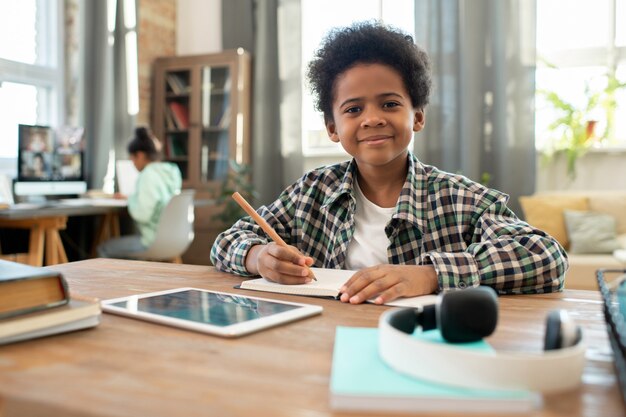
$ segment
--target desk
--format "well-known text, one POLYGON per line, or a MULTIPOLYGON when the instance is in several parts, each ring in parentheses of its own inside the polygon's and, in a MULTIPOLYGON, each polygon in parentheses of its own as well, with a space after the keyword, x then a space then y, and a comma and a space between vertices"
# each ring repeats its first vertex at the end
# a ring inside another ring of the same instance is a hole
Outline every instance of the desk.
POLYGON ((69 262, 58 231, 66 229, 67 218, 71 216, 87 216, 98 215, 102 217, 94 245, 112 237, 120 236, 118 212, 126 210, 126 201, 122 200, 102 199, 77 199, 58 202, 52 202, 41 207, 25 205, 18 205, 14 208, 0 210, 0 228, 10 228, 25 229, 30 230, 28 254, 0 255, 0 258, 26 263, 35 266, 44 266, 44 253, 46 266, 69 262))
MULTIPOLYGON (((231 340, 112 315, 104 314, 101 325, 93 329, 0 347, 0 417, 23 416, 253 416, 318 417, 349 414, 332 413, 329 407, 329 383, 335 327, 339 325, 375 327, 380 314, 388 307, 371 305, 347 305, 338 301, 266 293, 265 297, 320 305, 325 308, 321 315, 231 340)), ((608 417, 625 415, 616 382, 610 349, 598 294, 590 291, 569 290, 559 294, 500 297, 500 320, 496 333, 488 340, 497 349, 540 350, 545 314, 552 308, 567 308, 584 328, 588 349, 583 384, 577 391, 545 397, 545 406, 532 416, 586 416, 608 417)), ((258 295, 262 293, 233 289, 239 278, 214 271, 213 267, 116 260, 93 259, 51 267, 65 274, 72 292, 99 297, 103 299, 185 286, 258 295)))

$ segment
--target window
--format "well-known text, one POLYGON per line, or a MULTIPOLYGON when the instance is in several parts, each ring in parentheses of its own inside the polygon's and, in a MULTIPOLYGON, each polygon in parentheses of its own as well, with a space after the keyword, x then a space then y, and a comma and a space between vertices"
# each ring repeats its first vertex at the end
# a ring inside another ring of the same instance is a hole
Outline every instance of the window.
POLYGON ((626 83, 626 30, 624 18, 626 14, 626 0, 542 0, 537 2, 537 49, 538 59, 536 75, 537 96, 536 109, 536 147, 540 150, 550 150, 559 149, 558 138, 563 136, 565 127, 550 126, 562 113, 555 109, 554 102, 548 99, 548 93, 554 93, 553 98, 562 100, 578 112, 574 117, 579 125, 586 126, 587 145, 597 148, 626 147, 626 120, 618 115, 626 113, 626 86, 619 88, 612 95, 607 92, 608 80, 612 77, 622 83, 626 83), (606 111, 607 100, 615 100, 606 111), (599 99, 596 106, 590 99, 599 99))
POLYGON ((0 0, 0 80, 0 135, 1 141, 0 158, 17 158, 17 146, 18 124, 31 124, 58 125, 62 117, 62 88, 63 82, 62 61, 62 28, 60 24, 62 16, 61 2, 57 0, 0 0))
MULTIPOLYGON (((352 0, 348 1, 326 0, 302 0, 302 66, 304 73, 308 65, 325 34, 333 27, 346 26, 358 21, 377 19, 401 29, 410 34, 414 34, 414 9, 413 0, 352 0)), ((305 156, 328 155, 341 155, 345 153, 341 147, 329 140, 323 121, 322 114, 314 110, 314 102, 307 85, 303 82, 302 124, 303 152, 305 156)), ((305 73, 301 76, 305 79, 305 73)))

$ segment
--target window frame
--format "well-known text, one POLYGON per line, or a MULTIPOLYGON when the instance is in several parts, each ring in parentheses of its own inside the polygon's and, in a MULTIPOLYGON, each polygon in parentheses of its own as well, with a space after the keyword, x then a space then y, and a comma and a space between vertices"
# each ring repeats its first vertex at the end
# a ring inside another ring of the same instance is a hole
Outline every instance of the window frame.
MULTIPOLYGON (((41 97, 42 108, 37 115, 37 124, 44 124, 54 126, 62 126, 65 114, 64 103, 65 68, 64 61, 64 2, 60 0, 37 0, 37 21, 40 26, 37 36, 37 46, 38 50, 37 63, 32 64, 0 58, 0 84, 5 82, 22 84, 34 86, 39 92, 43 89, 48 91, 47 97, 41 97)), ((12 177, 17 172, 7 172, 12 162, 16 164, 17 156, 17 148, 15 154, 9 157, 0 155, 0 173, 5 173, 12 177)))
MULTIPOLYGON (((554 50, 549 52, 546 56, 539 54, 539 48, 537 48, 537 57, 545 58, 549 63, 559 69, 567 69, 587 67, 601 67, 605 68, 608 74, 615 74, 618 68, 623 66, 626 67, 626 45, 622 46, 618 46, 617 31, 618 18, 617 11, 617 2, 626 0, 607 0, 609 4, 610 15, 608 25, 608 35, 607 42, 604 46, 588 47, 573 49, 554 50)), ((618 138, 616 143, 601 143, 599 147, 593 147, 588 150, 603 152, 626 149, 626 136, 618 138)), ((538 132, 536 140, 536 146, 538 151, 545 151, 544 147, 538 145, 542 140, 539 133, 547 134, 545 132, 538 132)), ((539 71, 548 67, 538 67, 535 71, 539 71)))

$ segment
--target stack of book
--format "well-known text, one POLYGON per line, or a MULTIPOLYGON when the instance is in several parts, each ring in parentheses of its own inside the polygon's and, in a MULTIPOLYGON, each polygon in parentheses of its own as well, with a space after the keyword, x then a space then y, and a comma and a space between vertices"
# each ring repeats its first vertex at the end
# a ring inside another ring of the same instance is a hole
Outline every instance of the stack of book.
POLYGON ((0 260, 0 345, 66 332, 93 327, 100 323, 101 312, 100 305, 97 299, 82 297, 70 296, 69 288, 64 278, 60 273, 12 262, 0 260))
MULTIPOLYGON (((451 412, 456 413, 473 413, 477 416, 492 413, 529 413, 541 406, 541 397, 536 393, 526 390, 490 390, 463 388, 444 385, 426 380, 420 380, 397 372, 385 364, 378 354, 378 340, 379 336, 377 328, 336 327, 330 390, 330 405, 334 411, 362 413, 371 412, 419 413, 451 412)), ((445 343, 438 329, 425 332, 415 332, 412 337, 428 340, 433 343, 445 343)), ((490 352, 494 349, 484 341, 458 345, 459 348, 490 352)), ((429 359, 415 357, 416 361, 429 359)))

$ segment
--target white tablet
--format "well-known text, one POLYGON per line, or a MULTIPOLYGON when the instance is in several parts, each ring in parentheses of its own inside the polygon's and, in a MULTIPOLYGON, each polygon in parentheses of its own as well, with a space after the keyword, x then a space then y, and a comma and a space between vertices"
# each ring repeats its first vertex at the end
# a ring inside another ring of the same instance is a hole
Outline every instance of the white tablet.
POLYGON ((112 299, 102 301, 102 309, 107 312, 205 333, 226 337, 236 337, 263 329, 321 313, 323 308, 319 306, 260 298, 244 295, 239 295, 192 288, 179 288, 112 299))

